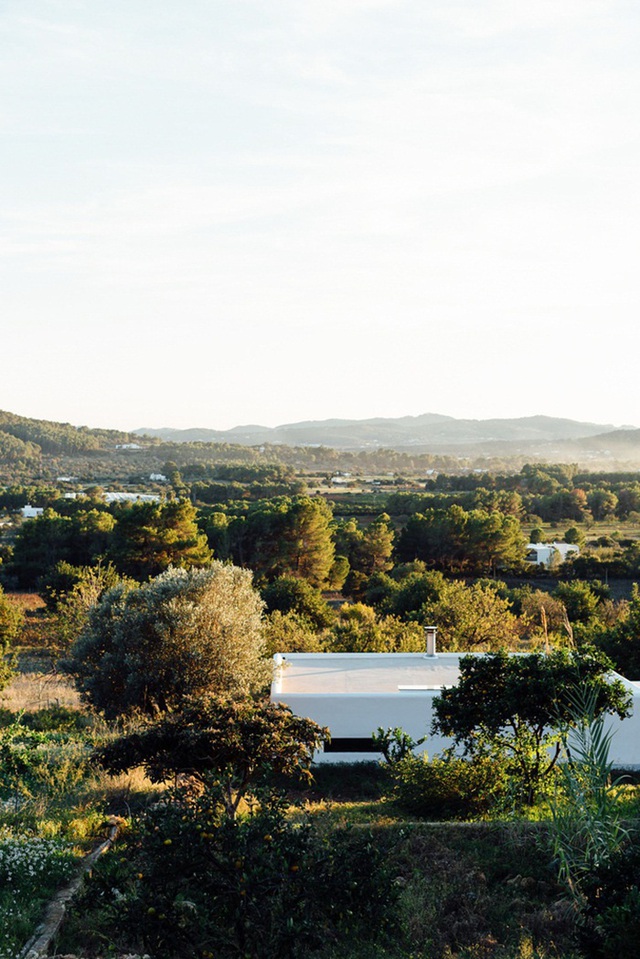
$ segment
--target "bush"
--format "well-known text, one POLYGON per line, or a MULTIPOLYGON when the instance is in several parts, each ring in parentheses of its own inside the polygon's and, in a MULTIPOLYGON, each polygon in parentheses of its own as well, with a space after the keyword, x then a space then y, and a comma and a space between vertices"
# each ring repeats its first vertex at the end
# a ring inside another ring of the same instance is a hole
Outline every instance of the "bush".
POLYGON ((91 773, 88 761, 89 747, 82 733, 75 730, 42 731, 27 728, 18 721, 11 725, 0 729, 0 799, 4 804, 5 810, 17 811, 40 799, 50 803, 59 800, 64 801, 65 795, 87 779, 91 773))
POLYGON ((372 941, 391 928, 396 896, 374 836, 368 831, 341 829, 324 838, 308 821, 293 823, 276 801, 235 822, 222 815, 214 794, 209 793, 194 803, 176 801, 155 808, 140 822, 126 852, 104 857, 97 863, 93 877, 77 907, 85 928, 98 929, 102 923, 121 930, 123 948, 143 948, 160 959, 189 955, 214 955, 219 959, 250 955, 254 959, 292 959, 344 938, 372 941), (116 902, 113 896, 114 887, 121 892, 116 902))
POLYGON ((305 619, 317 629, 321 629, 330 625, 335 618, 335 613, 323 598, 319 589, 315 588, 307 581, 291 576, 280 576, 267 585, 262 591, 262 596, 268 613, 278 611, 284 614, 293 612, 305 619))
POLYGON ((269 777, 276 775, 309 782, 311 778, 310 768, 314 753, 328 737, 328 732, 310 719, 294 715, 285 704, 251 700, 228 700, 211 695, 185 701, 182 711, 173 713, 156 722, 149 722, 139 730, 108 743, 96 752, 97 760, 112 773, 120 773, 142 765, 152 782, 161 783, 174 776, 192 782, 195 788, 204 789, 215 778, 221 788, 222 803, 229 817, 235 818, 242 803, 262 792, 269 777))
POLYGON ((24 617, 22 611, 6 599, 1 585, 0 587, 0 689, 4 688, 11 680, 14 674, 14 660, 11 654, 11 647, 19 639, 24 623, 24 617))
MULTIPOLYGON (((93 721, 85 712, 62 705, 56 703, 55 705, 43 708, 33 712, 26 712, 20 715, 19 722, 24 728, 39 732, 74 732, 81 733, 89 729, 93 721)), ((15 715, 15 721, 19 718, 15 715)))
POLYGON ((429 760, 425 753, 422 757, 407 757, 389 768, 394 787, 394 798, 399 805, 408 812, 418 816, 436 820, 443 819, 465 819, 485 815, 505 793, 507 781, 504 765, 494 759, 483 756, 468 760, 446 754, 443 758, 437 756, 429 760))
POLYGON ((583 883, 584 907, 579 928, 581 945, 586 955, 595 959, 616 959, 620 956, 636 954, 640 933, 640 845, 632 843, 609 859, 605 865, 593 870, 587 881, 583 883))

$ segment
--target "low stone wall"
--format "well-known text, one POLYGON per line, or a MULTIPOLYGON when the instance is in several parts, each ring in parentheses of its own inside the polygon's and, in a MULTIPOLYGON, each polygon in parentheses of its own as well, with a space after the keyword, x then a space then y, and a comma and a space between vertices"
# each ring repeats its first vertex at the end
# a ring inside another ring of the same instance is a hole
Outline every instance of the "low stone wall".
POLYGON ((59 891, 49 904, 46 910, 44 919, 32 937, 15 959, 43 959, 47 954, 52 941, 57 934, 65 917, 67 905, 78 891, 85 876, 90 870, 99 857, 109 850, 116 840, 120 832, 124 821, 118 817, 110 817, 108 821, 109 829, 108 837, 100 845, 84 858, 76 875, 70 883, 59 891))

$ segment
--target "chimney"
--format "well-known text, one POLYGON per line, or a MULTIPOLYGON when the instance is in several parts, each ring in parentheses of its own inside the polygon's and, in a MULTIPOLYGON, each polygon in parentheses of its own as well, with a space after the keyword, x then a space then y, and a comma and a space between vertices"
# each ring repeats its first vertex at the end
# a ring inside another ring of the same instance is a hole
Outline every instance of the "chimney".
POLYGON ((437 627, 433 626, 425 626, 426 652, 426 657, 433 658, 437 658, 436 643, 437 627))
POLYGON ((272 692, 275 694, 281 694, 282 692, 283 668, 285 664, 285 657, 279 653, 273 655, 273 664, 274 668, 273 673, 273 679, 272 692))

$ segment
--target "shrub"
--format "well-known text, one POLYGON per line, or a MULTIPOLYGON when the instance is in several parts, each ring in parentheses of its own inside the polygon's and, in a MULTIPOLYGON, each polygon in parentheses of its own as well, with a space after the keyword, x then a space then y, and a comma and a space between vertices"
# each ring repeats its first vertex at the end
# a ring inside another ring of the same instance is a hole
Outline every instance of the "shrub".
POLYGON ((636 954, 640 933, 640 845, 631 843, 623 849, 611 856, 605 865, 593 870, 588 879, 583 881, 582 890, 585 902, 579 928, 581 945, 586 955, 595 959, 616 959, 620 956, 636 954))
POLYGON ((578 653, 555 650, 547 655, 535 654, 511 656, 504 650, 484 656, 464 656, 460 661, 460 678, 455 686, 444 688, 434 703, 433 731, 449 736, 471 756, 496 755, 509 762, 514 781, 518 783, 522 799, 528 805, 533 805, 538 794, 553 777, 561 751, 561 733, 577 721, 566 691, 580 687, 594 691, 594 715, 609 713, 624 718, 630 711, 631 697, 621 682, 611 680, 609 673, 611 665, 604 655, 586 647, 578 653))
POLYGON ((14 658, 11 653, 11 647, 17 640, 20 635, 24 622, 24 618, 21 610, 11 604, 5 596, 1 585, 0 587, 0 689, 4 688, 11 680, 14 674, 14 658))
POLYGON ((505 792, 506 780, 504 765, 494 759, 482 756, 467 760, 446 753, 443 759, 437 756, 430 760, 424 753, 422 757, 407 757, 389 768, 394 786, 394 797, 398 804, 408 812, 418 816, 433 819, 464 819, 485 815, 505 792))
POLYGON ((293 612, 305 619, 317 629, 321 629, 330 625, 335 618, 335 613, 323 598, 319 589, 315 588, 305 580, 290 576, 280 576, 267 585, 262 591, 262 596, 268 613, 279 611, 284 614, 293 612))
POLYGON ((28 803, 40 798, 50 801, 62 798, 90 776, 88 743, 83 742, 82 734, 72 731, 41 731, 26 728, 18 721, 13 724, 0 729, 0 800, 4 801, 6 809, 19 810, 28 803))
POLYGON ((104 857, 96 866, 93 878, 77 907, 86 926, 93 927, 95 907, 122 932, 124 948, 142 947, 160 959, 189 955, 214 955, 219 959, 250 955, 254 959, 292 959, 344 937, 372 941, 390 927, 396 896, 374 836, 368 831, 341 829, 324 838, 308 821, 292 823, 280 802, 272 802, 236 822, 222 815, 214 793, 209 793, 193 803, 178 800, 155 808, 141 821, 131 839, 128 854, 120 854, 115 871, 113 857, 104 857), (116 902, 113 896, 114 887, 121 892, 116 902))
POLYGON ((62 705, 56 704, 52 706, 45 707, 34 712, 26 712, 20 715, 19 720, 21 725, 25 728, 40 732, 59 731, 80 733, 85 731, 91 726, 92 720, 85 712, 62 705))
POLYGON ((373 744, 379 748, 387 764, 395 765, 411 755, 414 749, 425 741, 425 737, 416 741, 404 730, 400 727, 378 727, 377 731, 372 737, 373 744))

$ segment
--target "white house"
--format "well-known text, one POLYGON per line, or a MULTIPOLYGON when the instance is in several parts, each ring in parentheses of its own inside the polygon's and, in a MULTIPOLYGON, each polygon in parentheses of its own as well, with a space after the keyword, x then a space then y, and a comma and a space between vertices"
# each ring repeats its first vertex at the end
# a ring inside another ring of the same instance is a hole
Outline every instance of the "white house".
MULTIPOLYGON (((380 726, 384 729, 400 727, 417 741, 429 733, 427 740, 420 748, 432 756, 452 744, 451 739, 430 734, 434 700, 442 689, 458 683, 460 658, 468 653, 432 653, 295 653, 277 654, 274 658, 274 676, 271 691, 271 701, 286 703, 296 715, 308 717, 331 730, 332 739, 314 759, 318 762, 355 762, 383 758, 373 748, 372 735, 380 726)), ((640 686, 614 674, 614 678, 621 680, 633 697, 632 713, 629 718, 607 717, 608 728, 613 729, 612 758, 618 768, 640 768, 640 686)))
POLYGON ((535 565, 542 565, 546 567, 550 567, 556 558, 561 562, 564 562, 570 554, 579 555, 580 551, 578 545, 561 542, 554 542, 552 543, 528 543, 527 549, 526 561, 535 565))
POLYGON ((160 503, 162 500, 160 496, 153 494, 147 494, 135 492, 104 492, 104 501, 108 503, 125 502, 137 502, 160 503))
POLYGON ((28 504, 21 508, 21 516, 25 519, 29 519, 36 518, 42 515, 45 508, 35 507, 28 504))

